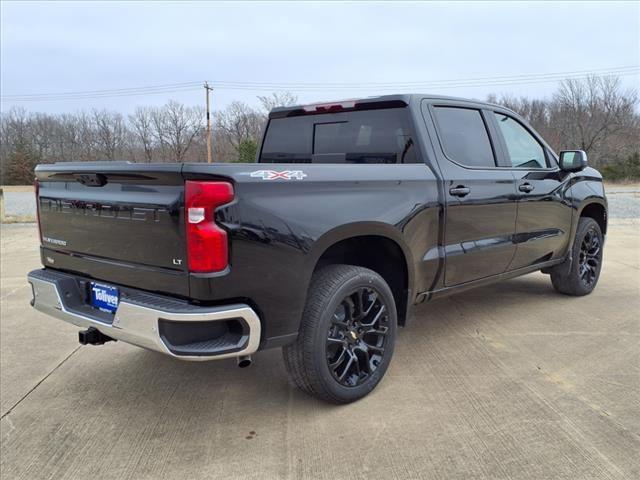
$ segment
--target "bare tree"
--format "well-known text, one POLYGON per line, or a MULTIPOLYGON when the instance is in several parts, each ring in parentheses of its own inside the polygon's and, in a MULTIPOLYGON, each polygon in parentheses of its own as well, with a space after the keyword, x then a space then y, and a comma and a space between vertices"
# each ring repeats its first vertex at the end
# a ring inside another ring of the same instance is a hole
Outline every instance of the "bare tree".
MULTIPOLYGON (((137 161, 201 161, 205 159, 204 113, 202 108, 189 107, 176 102, 170 102, 162 107, 139 107, 125 118, 120 113, 97 110, 56 115, 29 112, 21 108, 13 108, 0 113, 0 173, 3 181, 28 181, 32 177, 34 164, 58 161, 83 161, 119 159, 137 161)), ((594 77, 584 80, 566 80, 551 99, 536 99, 503 95, 499 97, 491 96, 489 100, 509 107, 527 119, 555 150, 581 148, 588 152, 590 163, 595 166, 607 166, 610 172, 621 166, 640 151, 640 116, 637 111, 638 100, 636 90, 623 91, 618 79, 609 77, 594 77)), ((216 161, 248 161, 258 147, 261 131, 266 122, 266 111, 281 105, 287 106, 297 103, 297 98, 289 92, 257 97, 261 107, 255 108, 241 102, 234 102, 215 115, 213 148, 216 161)))
POLYGON ((161 149, 166 150, 170 156, 170 161, 180 162, 184 161, 185 156, 192 144, 195 138, 202 129, 202 120, 204 117, 204 110, 200 107, 187 107, 175 101, 169 101, 165 106, 153 112, 152 119, 155 131, 155 135, 160 144, 161 149))
POLYGON ((78 129, 80 150, 79 156, 81 161, 92 161, 97 159, 97 136, 91 116, 85 112, 80 112, 77 116, 76 120, 78 129))
POLYGON ((503 93, 499 98, 494 95, 489 95, 486 101, 507 107, 525 118, 552 146, 561 145, 561 136, 553 124, 551 117, 551 105, 549 101, 544 99, 530 99, 525 96, 517 97, 503 93))
POLYGON ((95 125, 95 131, 96 145, 100 154, 108 160, 114 160, 121 155, 124 149, 124 143, 126 138, 124 120, 121 114, 113 112, 93 110, 92 114, 95 125))
POLYGON ((29 124, 30 138, 32 147, 40 158, 50 158, 53 153, 55 140, 57 133, 57 123, 54 117, 41 113, 37 113, 31 116, 29 124))
POLYGON ((237 152, 242 142, 248 140, 255 140, 259 138, 264 120, 264 116, 243 102, 234 101, 224 110, 216 114, 216 125, 218 130, 224 141, 228 141, 237 152))
POLYGON ((599 148, 611 135, 619 133, 633 123, 635 114, 634 110, 637 102, 637 93, 633 91, 622 92, 619 78, 611 77, 600 77, 592 76, 583 81, 571 79, 562 82, 558 91, 553 97, 553 114, 564 139, 569 141, 588 153, 599 148))
POLYGON ((29 136, 30 124, 30 117, 26 109, 14 107, 12 108, 2 116, 2 123, 0 129, 1 137, 0 142, 2 146, 10 147, 12 143, 27 140, 29 136))
POLYGON ((571 79, 563 81, 551 100, 520 98, 504 95, 498 99, 495 95, 489 97, 489 101, 503 105, 517 112, 530 122, 535 129, 557 150, 579 148, 589 153, 590 163, 596 166, 617 161, 639 149, 637 139, 640 134, 639 117, 635 110, 638 100, 636 91, 632 90, 622 91, 618 77, 589 77, 585 79, 571 79))
POLYGON ((57 140, 59 151, 57 158, 53 159, 55 161, 77 161, 82 159, 82 151, 83 147, 82 142, 83 141, 80 123, 77 115, 69 114, 64 114, 58 117, 59 127, 59 137, 57 140))
POLYGON ((3 183, 14 184, 32 184, 34 177, 34 167, 42 160, 25 140, 20 140, 13 150, 3 162, 3 183))
POLYGON ((13 159, 13 155, 17 152, 22 145, 26 145, 30 141, 29 134, 30 127, 28 114, 25 108, 13 108, 2 115, 2 121, 0 125, 0 148, 1 166, 0 173, 2 177, 2 183, 6 183, 13 175, 10 174, 14 167, 10 165, 13 159))
POLYGON ((154 142, 153 127, 153 110, 148 107, 136 107, 136 108, 133 114, 129 115, 129 123, 130 123, 135 137, 140 143, 144 153, 145 161, 149 163, 153 161, 154 142))
POLYGON ((257 96, 263 108, 267 113, 276 107, 285 106, 283 107, 295 105, 298 103, 298 97, 290 92, 286 91, 287 92, 275 92, 270 95, 266 96, 257 96))

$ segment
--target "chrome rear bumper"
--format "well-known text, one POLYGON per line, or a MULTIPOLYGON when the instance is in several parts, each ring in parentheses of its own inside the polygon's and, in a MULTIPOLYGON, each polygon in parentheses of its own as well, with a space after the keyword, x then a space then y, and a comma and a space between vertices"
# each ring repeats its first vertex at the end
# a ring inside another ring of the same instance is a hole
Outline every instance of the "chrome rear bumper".
POLYGON ((28 279, 33 291, 32 306, 42 312, 82 328, 94 327, 108 337, 184 360, 201 361, 250 355, 258 349, 261 333, 260 320, 252 308, 245 304, 236 304, 219 307, 200 307, 170 298, 127 289, 127 295, 122 297, 114 315, 98 311, 86 304, 79 277, 45 269, 29 272, 28 279))

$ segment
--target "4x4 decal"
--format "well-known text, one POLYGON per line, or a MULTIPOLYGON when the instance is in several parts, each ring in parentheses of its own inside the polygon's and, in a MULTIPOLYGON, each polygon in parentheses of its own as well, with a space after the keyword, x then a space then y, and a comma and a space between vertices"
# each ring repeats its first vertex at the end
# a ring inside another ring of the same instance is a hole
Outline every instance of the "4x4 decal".
POLYGON ((257 171, 251 172, 250 176, 256 178, 261 178, 264 180, 270 180, 279 179, 290 180, 294 179, 297 180, 301 180, 308 176, 303 171, 297 170, 291 171, 289 170, 280 172, 272 170, 259 170, 257 171))

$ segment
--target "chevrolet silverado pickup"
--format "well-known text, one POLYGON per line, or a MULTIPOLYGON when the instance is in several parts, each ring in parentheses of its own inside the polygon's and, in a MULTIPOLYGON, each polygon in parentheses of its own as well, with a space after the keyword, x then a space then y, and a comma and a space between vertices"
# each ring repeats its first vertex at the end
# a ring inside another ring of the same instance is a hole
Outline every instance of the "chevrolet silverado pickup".
POLYGON ((331 103, 278 108, 271 110, 255 164, 139 164, 120 162, 40 164, 35 171, 42 268, 29 273, 34 308, 82 328, 79 342, 92 345, 118 340, 184 360, 208 360, 236 357, 240 366, 250 365, 253 352, 281 346, 289 377, 301 390, 330 402, 347 403, 365 396, 379 383, 391 361, 398 327, 407 325, 413 305, 538 270, 549 275, 554 288, 562 294, 580 296, 592 292, 600 274, 607 223, 607 205, 600 173, 586 165, 586 153, 575 149, 556 153, 520 116, 500 106, 456 98, 414 95, 395 95, 331 103))

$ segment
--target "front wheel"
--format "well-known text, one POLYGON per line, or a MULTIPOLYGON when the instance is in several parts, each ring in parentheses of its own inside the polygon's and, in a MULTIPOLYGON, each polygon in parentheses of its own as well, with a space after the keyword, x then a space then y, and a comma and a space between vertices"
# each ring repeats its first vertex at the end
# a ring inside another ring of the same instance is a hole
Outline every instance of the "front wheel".
POLYGON ((580 296, 590 294, 597 284, 602 266, 604 239, 600 226, 594 219, 587 217, 581 217, 579 222, 571 253, 571 260, 551 269, 551 280, 555 290, 566 295, 580 296))
POLYGON ((297 341, 283 348, 284 363, 291 379, 302 390, 323 400, 335 403, 348 403, 363 397, 372 391, 384 376, 393 354, 397 325, 397 315, 393 294, 384 279, 374 271, 360 267, 345 265, 332 265, 319 270, 312 278, 297 341))

